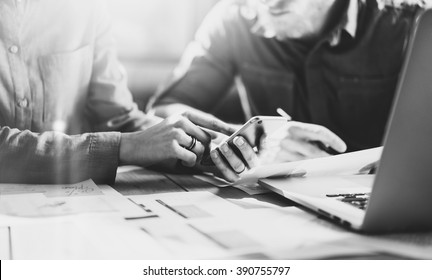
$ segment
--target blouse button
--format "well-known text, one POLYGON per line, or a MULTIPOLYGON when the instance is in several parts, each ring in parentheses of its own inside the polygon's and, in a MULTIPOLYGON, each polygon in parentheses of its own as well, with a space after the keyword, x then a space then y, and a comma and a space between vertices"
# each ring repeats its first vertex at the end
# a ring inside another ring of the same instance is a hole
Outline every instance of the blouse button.
POLYGON ((18 106, 24 108, 26 108, 29 104, 28 99, 26 98, 24 98, 18 101, 18 106))
POLYGON ((17 53, 19 49, 18 46, 14 45, 12 45, 9 49, 10 52, 14 54, 16 54, 17 53))

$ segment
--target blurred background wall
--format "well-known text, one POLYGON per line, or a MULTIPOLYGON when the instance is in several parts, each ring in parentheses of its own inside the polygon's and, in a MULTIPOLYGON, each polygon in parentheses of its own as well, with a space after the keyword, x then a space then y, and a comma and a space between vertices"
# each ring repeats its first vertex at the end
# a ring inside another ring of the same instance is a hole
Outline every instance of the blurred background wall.
POLYGON ((111 11, 113 19, 113 30, 116 38, 119 57, 128 74, 129 86, 140 108, 144 107, 148 99, 155 91, 157 86, 166 79, 168 75, 178 62, 182 53, 186 46, 193 38, 195 32, 205 15, 218 0, 106 0, 111 11))

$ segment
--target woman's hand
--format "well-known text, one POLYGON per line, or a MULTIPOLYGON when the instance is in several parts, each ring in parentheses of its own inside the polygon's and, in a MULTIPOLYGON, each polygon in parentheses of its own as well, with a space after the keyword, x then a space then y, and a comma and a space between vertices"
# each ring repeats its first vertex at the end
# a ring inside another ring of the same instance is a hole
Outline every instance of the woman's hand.
POLYGON ((235 129, 227 124, 209 115, 202 115, 189 112, 186 112, 180 115, 169 117, 157 124, 143 131, 122 134, 120 146, 120 165, 139 165, 145 167, 159 163, 168 160, 179 160, 186 166, 192 167, 200 161, 205 151, 209 149, 211 140, 217 135, 216 131, 226 134, 232 133, 235 129))

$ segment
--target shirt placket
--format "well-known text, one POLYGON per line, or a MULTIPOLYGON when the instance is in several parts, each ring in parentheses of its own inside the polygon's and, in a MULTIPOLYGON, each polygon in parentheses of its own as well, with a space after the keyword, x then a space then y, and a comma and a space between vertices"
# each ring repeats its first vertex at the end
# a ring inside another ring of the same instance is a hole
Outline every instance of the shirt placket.
POLYGON ((322 79, 321 63, 318 48, 319 47, 315 47, 313 51, 309 55, 306 60, 305 67, 305 77, 310 116, 312 123, 322 123, 323 120, 326 120, 328 115, 325 95, 322 91, 322 79))
POLYGON ((31 96, 28 84, 28 72, 26 67, 20 35, 20 31, 23 18, 24 4, 25 4, 24 0, 14 0, 15 8, 15 12, 11 21, 10 30, 10 39, 7 48, 11 75, 14 91, 15 121, 16 127, 20 129, 29 129, 30 127, 32 115, 31 108, 31 96))
POLYGON ((305 69, 305 76, 309 109, 310 117, 312 123, 321 124, 332 130, 334 130, 332 118, 331 120, 330 104, 333 100, 330 100, 332 93, 327 89, 326 82, 327 82, 324 76, 325 69, 324 68, 323 58, 325 50, 323 50, 323 44, 329 44, 330 38, 326 38, 319 42, 311 52, 306 60, 305 69))

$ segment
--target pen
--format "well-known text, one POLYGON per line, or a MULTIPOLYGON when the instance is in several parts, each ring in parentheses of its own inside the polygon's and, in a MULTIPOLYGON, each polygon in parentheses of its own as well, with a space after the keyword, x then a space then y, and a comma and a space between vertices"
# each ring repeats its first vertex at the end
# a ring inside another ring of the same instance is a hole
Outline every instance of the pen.
MULTIPOLYGON (((310 143, 317 146, 320 149, 331 155, 335 155, 340 154, 339 152, 335 150, 331 147, 326 145, 322 142, 317 140, 313 140, 308 142, 310 143)), ((276 111, 277 113, 283 117, 284 117, 289 121, 293 120, 292 119, 292 117, 281 108, 277 108, 276 111)))
POLYGON ((284 117, 289 121, 293 120, 292 119, 292 117, 286 113, 283 109, 279 108, 276 109, 276 110, 278 114, 282 116, 283 117, 284 117))
POLYGON ((13 256, 12 237, 11 228, 12 227, 8 226, 8 230, 9 244, 9 260, 13 260, 13 256))
POLYGON ((376 174, 377 169, 379 164, 379 160, 371 163, 370 163, 363 167, 358 171, 358 174, 376 174))

